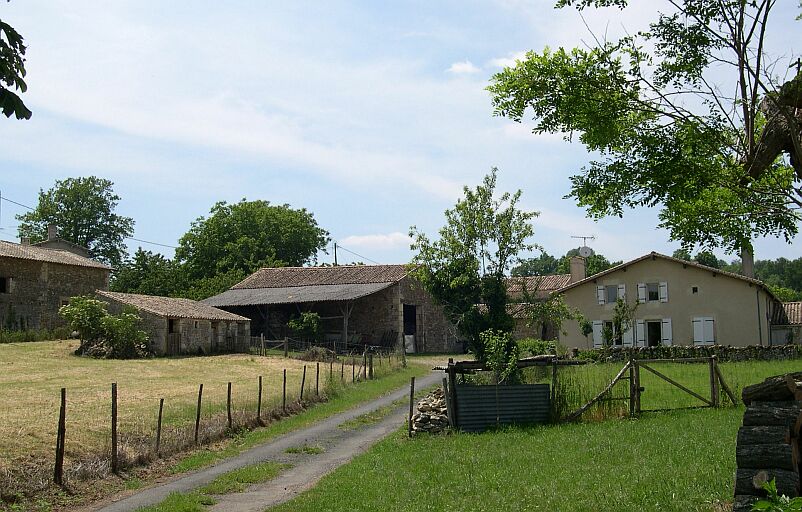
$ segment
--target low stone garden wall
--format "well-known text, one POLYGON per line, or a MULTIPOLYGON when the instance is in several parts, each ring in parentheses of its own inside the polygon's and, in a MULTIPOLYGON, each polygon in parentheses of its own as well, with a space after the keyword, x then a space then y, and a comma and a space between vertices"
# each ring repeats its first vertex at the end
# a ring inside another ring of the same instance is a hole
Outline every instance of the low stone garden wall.
POLYGON ((616 362, 622 362, 630 359, 697 358, 716 356, 720 362, 731 362, 755 360, 786 360, 802 358, 802 345, 786 345, 735 347, 722 345, 704 346, 678 346, 638 347, 610 347, 588 350, 575 350, 571 355, 575 358, 595 361, 616 362))

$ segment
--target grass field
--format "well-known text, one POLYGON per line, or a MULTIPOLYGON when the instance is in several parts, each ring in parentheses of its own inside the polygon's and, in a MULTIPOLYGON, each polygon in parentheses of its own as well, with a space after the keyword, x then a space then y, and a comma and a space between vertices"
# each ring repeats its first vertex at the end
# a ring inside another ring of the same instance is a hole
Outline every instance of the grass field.
MULTIPOLYGON (((623 419, 507 429, 479 434, 457 434, 446 436, 420 436, 409 440, 403 430, 323 479, 317 487, 274 511, 381 510, 387 511, 434 510, 494 511, 501 510, 620 511, 624 510, 723 511, 732 497, 732 480, 735 467, 735 440, 744 410, 741 406, 716 409, 683 410, 644 413, 639 419, 623 419)), ((754 362, 721 364, 725 379, 738 395, 743 386, 802 367, 802 360, 778 362, 754 362)), ((657 378, 642 372, 645 408, 698 406, 698 401, 657 378)), ((597 394, 624 364, 603 364, 570 369, 563 379, 584 386, 583 394, 597 394)), ((659 364, 654 367, 705 396, 709 391, 707 367, 702 365, 659 364)))
MULTIPOLYGON (((231 381, 235 421, 255 417, 259 374, 263 376, 262 409, 265 415, 281 406, 282 370, 287 369, 287 402, 294 402, 299 396, 303 366, 308 365, 304 397, 313 397, 315 389, 315 363, 277 357, 263 357, 238 354, 214 356, 120 361, 93 359, 73 356, 77 341, 0 344, 0 478, 7 483, 13 474, 40 474, 44 478, 51 469, 55 442, 60 388, 67 388, 66 443, 66 464, 81 460, 84 467, 89 467, 88 460, 107 460, 110 449, 110 384, 117 382, 120 448, 123 453, 142 449, 143 444, 152 444, 157 419, 159 399, 165 398, 162 445, 169 451, 170 443, 180 436, 185 442, 194 424, 198 385, 204 383, 202 423, 224 427, 227 383, 231 381), (48 471, 36 471, 37 466, 48 471)), ((324 392, 330 365, 321 363, 320 390, 324 392)), ((387 373, 387 359, 379 366, 378 358, 374 364, 377 374, 387 373)), ((339 382, 341 367, 337 362, 333 378, 339 382)), ((351 368, 346 364, 344 372, 347 382, 351 380, 351 368)))

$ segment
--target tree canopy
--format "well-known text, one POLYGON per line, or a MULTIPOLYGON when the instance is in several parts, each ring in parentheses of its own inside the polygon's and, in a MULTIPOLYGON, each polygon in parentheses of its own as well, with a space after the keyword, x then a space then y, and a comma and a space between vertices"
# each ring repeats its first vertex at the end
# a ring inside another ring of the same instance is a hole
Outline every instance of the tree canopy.
POLYGON ((10 25, 0 19, 0 109, 6 117, 14 116, 18 119, 30 119, 32 113, 24 104, 21 98, 13 90, 23 93, 27 90, 27 85, 24 80, 26 73, 24 64, 26 48, 23 41, 23 37, 10 25))
POLYGON ((287 205, 274 205, 262 200, 248 201, 244 199, 232 205, 220 201, 212 207, 208 218, 202 217, 193 222, 190 229, 180 240, 175 256, 184 266, 189 279, 212 278, 235 270, 247 275, 261 267, 298 266, 315 261, 318 250, 324 250, 330 239, 327 231, 319 227, 312 213, 304 209, 294 209, 287 205))
MULTIPOLYGON (((544 252, 537 258, 532 258, 522 259, 519 264, 512 269, 511 276, 530 276, 556 274, 565 274, 570 273, 570 258, 579 254, 579 247, 568 251, 564 256, 558 259, 544 252)), ((611 262, 604 256, 600 254, 594 254, 586 259, 586 274, 589 276, 603 271, 614 266, 622 263, 622 261, 617 261, 611 262)))
POLYGON ((32 242, 47 240, 48 224, 54 224, 58 229, 60 238, 87 248, 92 257, 114 266, 120 264, 126 252, 124 239, 133 234, 134 219, 116 214, 115 210, 120 200, 113 190, 113 183, 106 179, 91 176, 58 180, 52 188, 46 191, 40 190, 37 205, 34 210, 16 217, 20 222, 18 229, 19 237, 29 237, 32 242))
POLYGON ((479 334, 489 329, 510 332, 515 323, 506 310, 507 294, 504 276, 516 262, 518 253, 534 248, 528 240, 533 234, 531 220, 538 212, 524 212, 517 206, 522 192, 495 194, 497 169, 493 168, 480 185, 473 189, 464 186, 463 195, 454 208, 445 211, 446 224, 438 231, 439 238, 433 241, 414 226, 410 227, 411 249, 416 252, 412 263, 416 266, 413 272, 422 284, 444 308, 445 312, 471 344, 471 350, 481 359, 485 353, 479 334))
MULTIPOLYGON (((668 0, 658 7, 648 28, 613 41, 596 38, 595 47, 531 51, 514 66, 494 75, 490 87, 496 114, 519 122, 532 112, 536 133, 577 133, 579 141, 599 157, 572 177, 571 195, 592 217, 621 216, 626 208, 662 206, 660 224, 685 246, 723 247, 737 252, 751 247, 751 238, 763 235, 783 236, 788 240, 797 233, 802 205, 802 150, 801 141, 802 73, 788 59, 766 54, 770 15, 776 1, 668 0)), ((579 11, 592 7, 628 7, 628 0, 559 0, 558 7, 575 6, 579 11)))

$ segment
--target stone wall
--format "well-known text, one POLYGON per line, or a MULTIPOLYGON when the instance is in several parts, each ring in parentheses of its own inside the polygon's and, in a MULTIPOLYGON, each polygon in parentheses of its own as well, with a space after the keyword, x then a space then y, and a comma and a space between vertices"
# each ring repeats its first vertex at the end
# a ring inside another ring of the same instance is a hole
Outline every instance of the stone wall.
POLYGON ((67 303, 71 297, 81 295, 92 295, 96 289, 108 290, 109 271, 104 269, 44 262, 14 258, 0 257, 0 278, 7 279, 7 293, 0 293, 0 327, 19 329, 49 329, 66 324, 58 313, 59 308, 67 303))
MULTIPOLYGON (((436 303, 430 294, 423 289, 419 282, 412 277, 407 276, 398 283, 400 300, 401 304, 408 304, 416 306, 416 311, 418 332, 415 340, 416 352, 461 352, 463 347, 456 326, 447 319, 442 307, 436 303)), ((399 332, 403 332, 403 308, 399 306, 398 317, 399 332)))

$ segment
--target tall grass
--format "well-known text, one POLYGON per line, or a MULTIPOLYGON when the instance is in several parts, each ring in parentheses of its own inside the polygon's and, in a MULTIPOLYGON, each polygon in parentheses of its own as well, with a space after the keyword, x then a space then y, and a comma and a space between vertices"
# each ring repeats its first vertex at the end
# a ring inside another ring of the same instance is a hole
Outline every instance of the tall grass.
POLYGON ((4 329, 0 329, 0 343, 12 343, 31 342, 57 340, 66 339, 71 336, 71 329, 67 327, 59 327, 52 329, 11 330, 4 329))

